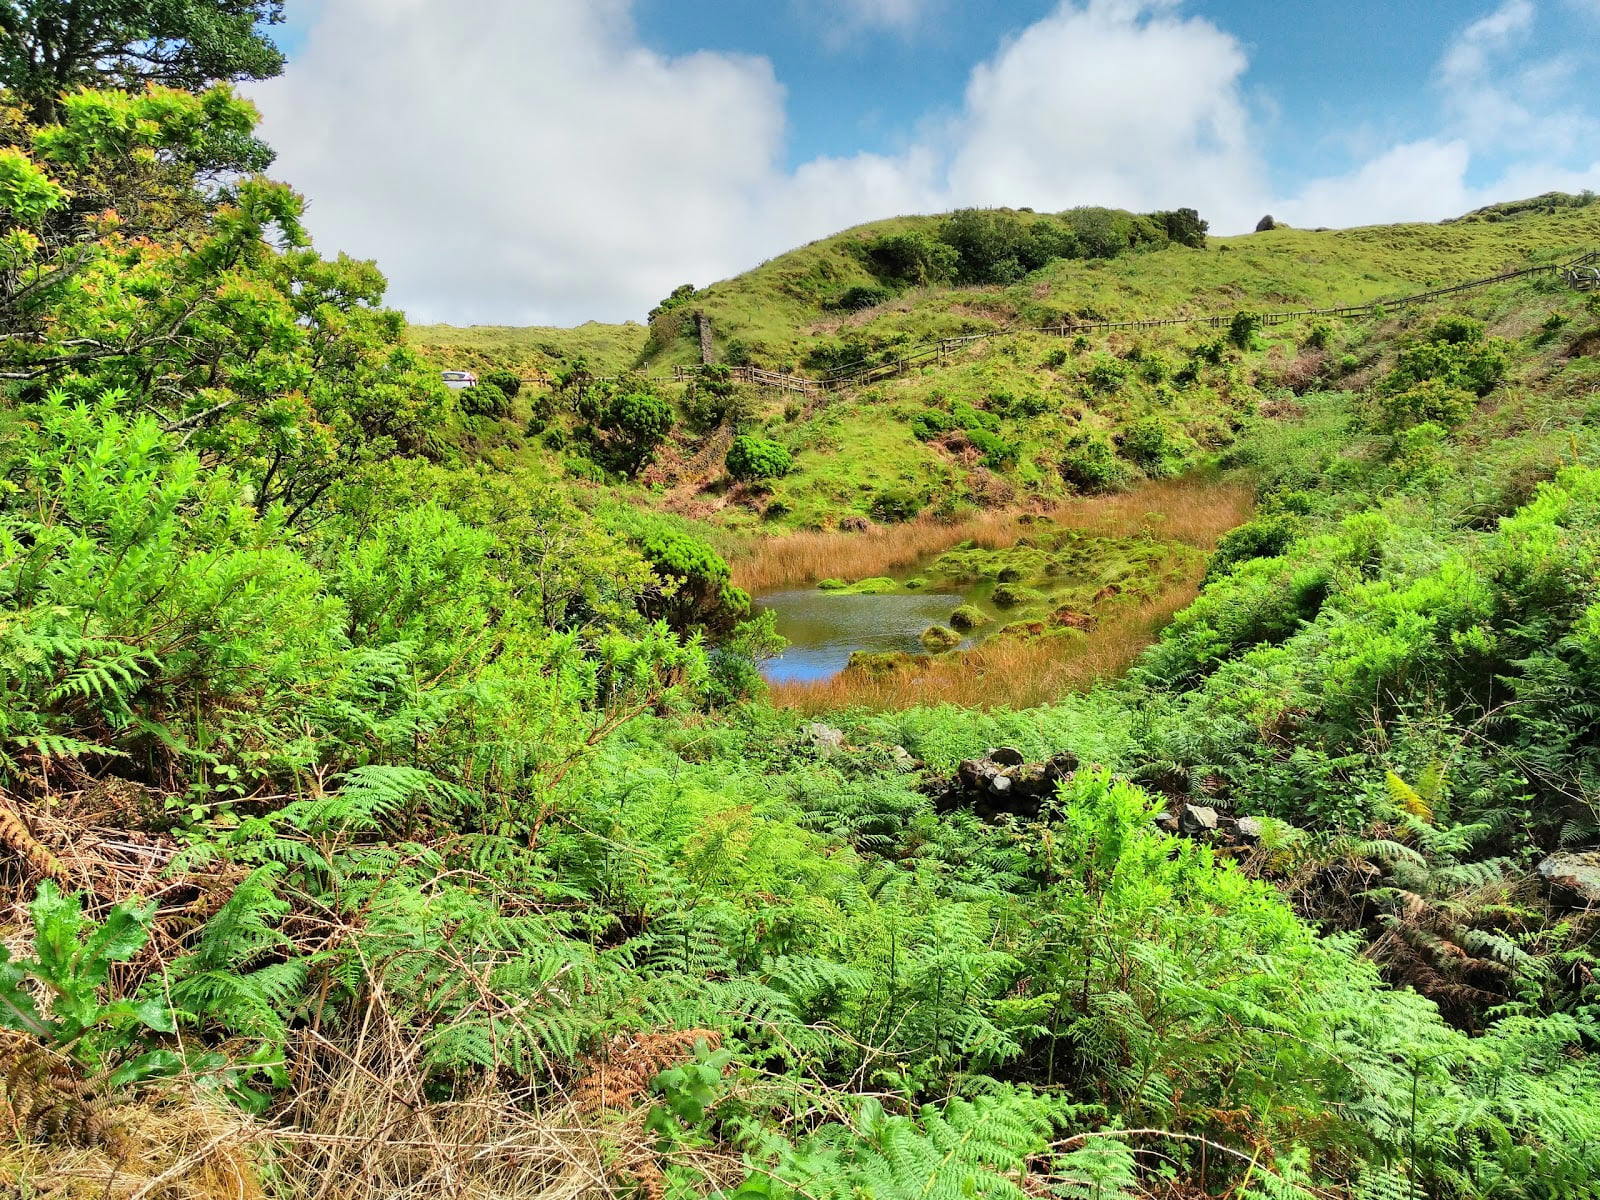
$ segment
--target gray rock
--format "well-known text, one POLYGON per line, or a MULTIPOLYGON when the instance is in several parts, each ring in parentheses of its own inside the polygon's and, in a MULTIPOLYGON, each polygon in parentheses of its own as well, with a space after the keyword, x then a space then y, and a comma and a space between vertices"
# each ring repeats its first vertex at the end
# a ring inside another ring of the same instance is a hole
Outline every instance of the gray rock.
POLYGON ((1004 774, 997 774, 989 780, 988 787, 991 794, 998 795, 1003 795, 1009 792, 1013 787, 1012 779, 1004 774))
POLYGON ((987 756, 990 761, 1000 766, 1009 767, 1022 766, 1026 760, 1020 751, 1010 747, 1000 747, 990 750, 987 756))
POLYGON ((1179 823, 1181 831, 1188 836, 1195 836, 1216 831, 1218 825, 1218 815, 1216 809, 1186 803, 1180 808, 1179 823))
POLYGON ((1537 873, 1551 889, 1552 893, 1571 903, 1587 906, 1600 906, 1600 849, 1581 852, 1559 852, 1548 856, 1537 865, 1537 873))
POLYGON ((896 745, 891 747, 889 754, 890 761, 895 768, 902 772, 909 772, 919 768, 922 764, 902 746, 896 745))
POLYGON ((1261 819, 1250 817, 1240 817, 1236 824, 1238 834, 1241 839, 1254 842, 1260 840, 1263 832, 1263 825, 1261 819))
POLYGON ((827 758, 844 748, 845 737, 842 731, 819 722, 803 727, 802 732, 812 743, 820 757, 827 758))

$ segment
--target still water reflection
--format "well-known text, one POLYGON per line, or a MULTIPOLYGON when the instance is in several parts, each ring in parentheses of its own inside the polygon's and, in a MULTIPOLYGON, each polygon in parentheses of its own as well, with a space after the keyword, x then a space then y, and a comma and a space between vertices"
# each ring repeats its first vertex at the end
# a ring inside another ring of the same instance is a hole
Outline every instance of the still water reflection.
POLYGON ((963 596, 954 592, 869 595, 826 592, 808 588, 766 594, 758 598, 757 606, 775 612, 777 632, 791 643, 782 656, 767 663, 762 673, 773 683, 806 682, 829 678, 843 670, 853 652, 924 652, 919 637, 930 625, 946 623, 952 611, 963 602, 963 596))

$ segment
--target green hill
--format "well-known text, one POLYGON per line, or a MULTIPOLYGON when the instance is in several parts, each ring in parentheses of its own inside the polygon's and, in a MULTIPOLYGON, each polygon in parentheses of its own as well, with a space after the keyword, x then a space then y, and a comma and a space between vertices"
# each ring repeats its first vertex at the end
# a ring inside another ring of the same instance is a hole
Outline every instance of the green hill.
POLYGON ((636 475, 639 501, 744 533, 927 517, 951 521, 971 512, 1103 491, 1192 469, 1229 444, 1240 421, 1288 396, 1363 378, 1364 361, 1351 351, 1385 326, 1385 319, 1307 319, 1234 338, 1197 326, 1062 338, 1036 329, 1066 320, 1129 320, 1361 304, 1569 257, 1600 244, 1600 204, 1545 199, 1500 206, 1471 220, 1326 231, 1279 230, 1188 245, 1170 240, 1167 213, 1144 217, 1108 210, 968 214, 960 218, 906 217, 860 226, 778 257, 743 275, 665 300, 648 328, 586 326, 574 331, 421 329, 413 339, 453 362, 554 372, 585 358, 593 375, 625 377, 596 384, 538 385, 475 435, 477 442, 544 458, 573 477, 622 482, 607 425, 607 397, 646 391, 664 398, 672 417, 636 475), (698 369, 697 312, 710 318, 718 358, 818 376, 842 365, 889 361, 934 338, 996 334, 870 387, 809 397, 761 389, 675 382, 671 372, 698 369), (740 484, 721 465, 735 434, 779 446, 791 467, 775 478, 740 484), (1019 276, 1010 283, 958 284, 954 277, 979 271, 1019 276), (854 313, 839 307, 850 296, 876 300, 854 313), (944 276, 915 284, 903 277, 916 271, 944 276), (1012 253, 1044 258, 1031 272, 1012 253), (973 248, 998 252, 972 267, 973 248), (1081 257, 1088 245, 1110 257, 1081 257))

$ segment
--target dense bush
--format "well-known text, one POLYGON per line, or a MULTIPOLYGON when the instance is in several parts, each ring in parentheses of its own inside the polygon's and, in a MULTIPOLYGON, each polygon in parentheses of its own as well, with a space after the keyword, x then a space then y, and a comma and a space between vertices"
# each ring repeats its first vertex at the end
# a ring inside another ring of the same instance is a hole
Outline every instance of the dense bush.
POLYGON ((1130 478, 1128 467, 1118 457, 1115 448, 1108 439, 1099 435, 1076 435, 1067 443, 1066 451, 1057 466, 1064 480, 1077 490, 1087 494, 1098 494, 1115 490, 1125 484, 1130 478))
POLYGON ((597 388, 592 390, 579 410, 591 414, 597 457, 613 469, 632 476, 646 465, 672 429, 675 418, 670 403, 653 391, 626 387, 613 391, 597 388))
POLYGON ((870 270, 881 279, 890 282, 911 285, 924 285, 948 282, 955 277, 959 260, 959 252, 954 246, 921 233, 882 235, 863 246, 863 255, 870 270))
POLYGON ((771 480, 787 474, 793 469, 793 459, 788 449, 779 443, 767 439, 750 436, 741 436, 734 439, 726 458, 726 463, 730 474, 739 481, 748 482, 771 480))
POLYGON ((884 287, 857 285, 848 289, 833 303, 832 307, 847 312, 855 312, 879 305, 893 298, 893 292, 884 287))

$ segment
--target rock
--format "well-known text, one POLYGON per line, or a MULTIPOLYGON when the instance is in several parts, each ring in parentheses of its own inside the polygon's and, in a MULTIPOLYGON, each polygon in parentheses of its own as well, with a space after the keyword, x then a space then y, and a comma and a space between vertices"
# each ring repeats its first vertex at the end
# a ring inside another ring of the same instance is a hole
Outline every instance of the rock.
POLYGON ((972 605, 961 605, 952 612, 950 618, 950 625, 955 629, 961 631, 969 631, 985 624, 989 623, 989 617, 980 609, 972 605))
POLYGON ((1255 232, 1259 233, 1273 230, 1277 228, 1277 223, 1275 218, 1269 214, 1262 217, 1255 227, 1255 232))
POLYGON ((1240 817, 1236 823, 1236 831, 1241 840, 1253 842, 1259 841, 1263 832, 1263 824, 1260 819, 1251 817, 1240 817))
POLYGON ((802 733, 812 744, 821 758, 828 758, 844 748, 845 740, 843 732, 826 724, 818 722, 803 727, 802 733))
POLYGON ((1600 849, 1578 852, 1559 852, 1548 856, 1537 865, 1537 873, 1550 888, 1553 894, 1569 903, 1587 907, 1600 905, 1600 849))
POLYGON ((889 757, 892 764, 896 769, 902 772, 909 772, 918 769, 922 764, 902 746, 894 745, 889 749, 889 757))
POLYGON ((961 635, 954 630, 942 625, 932 625, 920 635, 921 644, 929 651, 936 653, 948 650, 960 645, 963 639, 961 635))
POLYGON ((1154 825, 1168 833, 1175 834, 1180 830, 1177 818, 1170 812, 1164 810, 1156 813, 1151 820, 1154 825))
POLYGON ((984 757, 961 761, 953 779, 926 781, 925 790, 935 797, 936 808, 943 813, 965 805, 988 821, 1005 814, 1034 820, 1039 816, 1045 802, 1054 797, 1058 783, 1078 768, 1078 758, 1070 753, 1061 753, 1039 763, 1027 763, 1021 752, 1010 746, 991 749, 984 757))
POLYGON ((842 532, 864 532, 871 528, 872 522, 864 516, 851 516, 840 519, 836 527, 842 532))
POLYGON ((1218 825, 1218 815, 1216 809, 1186 803, 1179 809, 1179 826, 1182 833, 1192 837, 1216 831, 1218 825))

